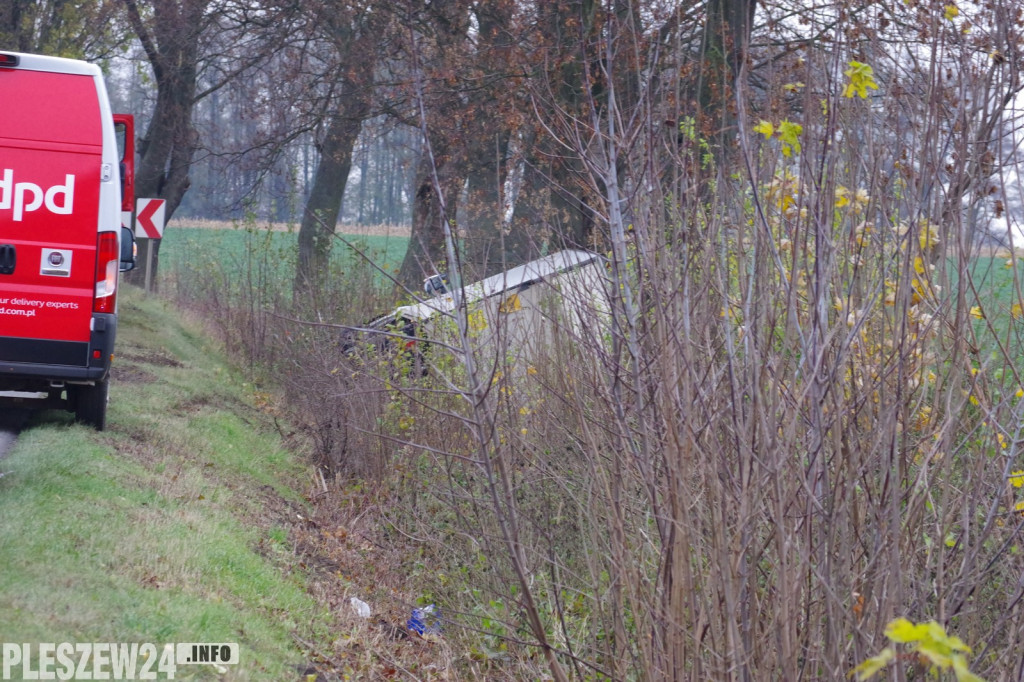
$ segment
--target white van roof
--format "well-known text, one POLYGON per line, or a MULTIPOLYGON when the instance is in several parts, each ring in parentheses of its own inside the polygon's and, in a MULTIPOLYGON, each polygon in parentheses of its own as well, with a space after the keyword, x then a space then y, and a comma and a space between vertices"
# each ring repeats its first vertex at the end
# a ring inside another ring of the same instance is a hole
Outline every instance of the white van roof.
POLYGON ((0 49, 0 53, 16 56, 18 60, 17 69, 26 70, 93 76, 101 76, 102 72, 97 65, 77 60, 49 56, 11 52, 0 49))
MULTIPOLYGON (((589 264, 600 258, 596 253, 580 250, 562 250, 465 286, 463 290, 467 303, 472 303, 509 290, 515 290, 524 285, 533 283, 554 275, 569 271, 589 264)), ((454 297, 450 292, 414 304, 397 308, 388 318, 393 319, 425 320, 439 313, 451 312, 455 308, 454 297)))

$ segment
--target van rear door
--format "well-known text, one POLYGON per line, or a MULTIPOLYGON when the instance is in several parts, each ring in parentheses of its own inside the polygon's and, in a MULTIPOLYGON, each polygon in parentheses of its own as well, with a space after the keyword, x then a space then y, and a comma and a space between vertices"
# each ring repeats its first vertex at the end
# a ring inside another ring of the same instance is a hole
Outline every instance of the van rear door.
POLYGON ((5 103, 0 112, 0 250, 13 265, 0 274, 0 331, 5 361, 86 367, 90 364, 89 347, 96 279, 101 190, 102 175, 118 172, 103 159, 103 130, 101 106, 94 76, 83 73, 58 73, 21 68, 0 68, 0 89, 5 103))

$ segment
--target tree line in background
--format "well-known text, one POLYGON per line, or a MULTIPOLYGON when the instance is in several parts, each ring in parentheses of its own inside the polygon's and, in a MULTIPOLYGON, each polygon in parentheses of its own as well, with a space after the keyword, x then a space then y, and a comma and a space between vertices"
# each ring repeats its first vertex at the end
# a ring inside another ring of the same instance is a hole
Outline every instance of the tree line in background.
MULTIPOLYGON (((697 2, 462 0, 398 3, 339 0, 303 0, 288 3, 223 0, 108 0, 97 2, 11 0, 0 15, 0 39, 16 48, 103 60, 110 65, 116 99, 142 121, 138 193, 167 199, 167 215, 295 220, 301 225, 298 282, 314 284, 323 267, 342 208, 350 222, 411 222, 413 237, 400 277, 409 286, 444 264, 442 224, 456 225, 465 245, 465 265, 485 275, 528 258, 554 243, 596 248, 606 241, 607 225, 597 199, 611 178, 596 176, 587 159, 603 136, 630 136, 617 175, 622 183, 630 149, 641 136, 665 145, 648 182, 664 177, 676 160, 672 142, 696 134, 703 147, 685 169, 702 192, 743 170, 736 152, 738 126, 819 106, 820 96, 800 84, 815 75, 841 77, 840 51, 873 68, 879 82, 906 92, 900 128, 921 125, 914 107, 939 101, 947 138, 931 140, 942 173, 934 193, 947 197, 935 216, 957 214, 992 193, 987 185, 1007 160, 1004 111, 1018 93, 1018 11, 1003 5, 964 8, 962 32, 950 31, 944 2, 910 2, 891 9, 879 3, 807 3, 716 0, 697 2), (942 57, 929 46, 941 40, 942 57), (614 84, 614 110, 606 99, 614 84)), ((899 148, 901 132, 895 128, 887 141, 899 148)), ((646 189, 623 185, 624 197, 646 189)))
MULTIPOLYGON (((899 128, 922 124, 914 107, 939 101, 946 138, 931 140, 941 170, 934 193, 946 197, 935 216, 960 214, 965 201, 976 207, 982 197, 1001 198, 987 185, 1008 159, 1005 110, 1020 89, 1017 60, 1019 17, 1010 5, 964 9, 963 32, 950 31, 944 3, 909 3, 892 9, 877 3, 804 3, 709 0, 697 3, 566 0, 551 2, 440 0, 424 4, 314 0, 242 3, 228 0, 108 0, 101 2, 11 0, 0 17, 4 42, 19 48, 103 60, 110 65, 114 94, 142 123, 138 194, 167 198, 169 216, 178 210, 195 217, 253 216, 300 222, 299 282, 314 282, 330 248, 332 232, 344 206, 347 221, 411 223, 414 236, 400 277, 408 286, 443 264, 442 224, 456 225, 465 245, 465 264, 484 274, 523 260, 554 244, 600 247, 608 229, 597 198, 610 178, 595 176, 587 157, 606 134, 659 140, 665 148, 649 181, 667 177, 684 135, 698 136, 702 147, 683 169, 703 192, 740 172, 738 127, 820 106, 820 95, 802 87, 813 76, 841 78, 840 51, 872 67, 878 82, 905 91, 905 104, 887 142, 904 148, 899 128), (608 118, 613 84, 619 119, 608 118), (941 39, 942 57, 929 47, 941 39)), ((617 175, 622 183, 630 149, 627 144, 617 175)), ((864 129, 872 126, 873 112, 864 111, 864 129)), ((623 186, 624 199, 643 188, 623 186)))

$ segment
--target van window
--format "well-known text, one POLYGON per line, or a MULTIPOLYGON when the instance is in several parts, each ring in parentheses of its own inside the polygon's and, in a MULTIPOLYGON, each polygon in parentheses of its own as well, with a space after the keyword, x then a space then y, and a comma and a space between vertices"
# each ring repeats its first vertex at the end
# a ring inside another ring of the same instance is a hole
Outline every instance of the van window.
POLYGON ((115 135, 117 148, 117 152, 119 161, 124 161, 125 155, 126 143, 125 142, 127 126, 121 122, 115 122, 115 135))
POLYGON ((100 113, 96 85, 91 76, 31 71, 20 69, 0 69, 0 89, 4 94, 4 104, 0 109, 0 137, 51 143, 63 143, 96 145, 102 138, 100 113))

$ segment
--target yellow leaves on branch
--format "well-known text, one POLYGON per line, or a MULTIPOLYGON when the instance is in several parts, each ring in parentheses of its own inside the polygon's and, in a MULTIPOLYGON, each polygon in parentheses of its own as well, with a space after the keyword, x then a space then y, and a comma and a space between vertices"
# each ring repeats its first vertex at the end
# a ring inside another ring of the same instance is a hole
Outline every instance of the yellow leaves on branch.
POLYGON ((801 145, 799 138, 803 131, 802 125, 784 119, 776 126, 769 121, 763 120, 753 127, 753 131, 762 135, 769 140, 773 135, 777 136, 782 144, 781 148, 784 156, 788 157, 795 153, 799 154, 801 150, 801 145))
POLYGON ((486 329, 487 329, 488 324, 483 310, 479 309, 468 313, 467 319, 469 331, 474 334, 478 334, 486 329))
POLYGON ((939 245, 941 241, 939 234, 938 226, 933 223, 927 221, 921 225, 918 236, 919 244, 922 252, 927 252, 939 245))
POLYGON ((772 181, 767 187, 767 198, 784 213, 788 213, 791 209, 795 207, 799 190, 799 185, 798 178, 787 169, 782 172, 776 174, 772 181))
POLYGON ((835 199, 835 207, 838 209, 846 206, 850 206, 854 213, 859 213, 870 202, 870 196, 864 188, 857 189, 856 192, 851 193, 849 189, 841 185, 837 185, 834 193, 835 199))
POLYGON ((854 61, 850 61, 848 69, 843 72, 850 80, 843 92, 843 96, 847 98, 852 98, 856 95, 863 99, 868 98, 867 89, 877 90, 878 86, 873 73, 873 68, 865 63, 854 61))
MULTIPOLYGON (((893 643, 906 645, 907 650, 921 660, 926 661, 935 671, 952 670, 958 682, 984 682, 981 678, 969 671, 965 654, 970 653, 971 649, 958 637, 948 634, 942 626, 934 621, 916 624, 904 618, 896 618, 885 627, 885 634, 893 643)), ((897 658, 897 651, 892 646, 884 648, 878 655, 865 660, 852 671, 860 681, 869 679, 897 658)))
POLYGON ((901 237, 908 237, 912 240, 915 232, 921 253, 929 254, 940 245, 942 241, 940 235, 939 226, 926 219, 916 223, 901 223, 895 226, 897 234, 901 237))
POLYGON ((790 156, 792 151, 799 154, 801 150, 801 146, 799 138, 803 130, 802 125, 785 120, 781 120, 777 130, 778 136, 782 144, 782 151, 784 156, 790 156))
POLYGON ((754 126, 753 131, 762 134, 767 139, 771 138, 774 133, 774 127, 772 123, 762 119, 758 125, 754 126))
POLYGON ((869 658, 856 667, 853 672, 857 674, 857 680, 866 680, 871 678, 878 672, 886 667, 895 658, 895 651, 890 647, 885 647, 878 655, 869 658))

